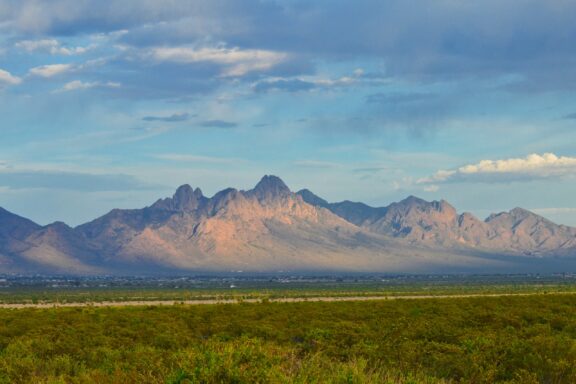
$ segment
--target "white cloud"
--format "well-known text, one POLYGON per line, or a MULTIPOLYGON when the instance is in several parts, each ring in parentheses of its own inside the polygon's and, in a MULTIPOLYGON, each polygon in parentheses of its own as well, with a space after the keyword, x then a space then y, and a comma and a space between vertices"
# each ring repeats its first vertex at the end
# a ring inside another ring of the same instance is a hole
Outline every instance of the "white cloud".
POLYGON ((346 86, 355 84, 358 80, 358 77, 343 76, 335 79, 326 78, 322 78, 314 79, 312 78, 307 80, 304 76, 302 81, 308 81, 316 85, 321 86, 329 87, 346 86))
POLYGON ((261 50, 253 49, 243 50, 236 48, 202 48, 198 49, 189 47, 158 47, 153 49, 148 53, 155 61, 162 61, 182 63, 210 62, 222 65, 226 67, 222 75, 231 77, 242 76, 250 72, 267 70, 284 61, 288 56, 284 53, 266 50, 261 50))
POLYGON ((2 83, 10 85, 15 85, 20 84, 22 80, 18 77, 11 74, 10 72, 0 69, 0 86, 2 83))
POLYGON ((530 210, 534 212, 541 215, 547 215, 568 214, 576 214, 576 208, 570 207, 555 207, 551 208, 536 208, 530 210))
POLYGON ((528 181, 536 179, 559 178, 576 175, 576 157, 558 156, 552 153, 545 153, 543 154, 531 154, 523 158, 515 158, 500 160, 483 160, 476 164, 465 165, 456 169, 450 170, 441 170, 429 177, 420 179, 416 182, 422 184, 432 184, 452 182, 462 182, 466 181, 479 182, 495 182, 528 181))
POLYGON ((435 185, 429 185, 427 186, 426 186, 422 189, 426 192, 437 192, 439 190, 439 186, 435 185))
POLYGON ((50 65, 46 65, 32 68, 29 72, 32 75, 48 78, 68 72, 74 67, 70 64, 52 64, 50 65))
POLYGON ((72 172, 66 171, 15 169, 8 170, 0 169, 0 173, 2 177, 0 180, 0 187, 19 190, 32 189, 43 189, 70 190, 91 192, 98 191, 120 191, 150 189, 156 189, 158 185, 146 182, 127 174, 100 174, 84 172, 72 172))
POLYGON ((83 82, 79 80, 75 80, 65 84, 62 88, 57 91, 60 92, 65 92, 93 88, 97 87, 102 88, 117 88, 121 87, 121 84, 116 82, 83 82))
POLYGON ((298 167, 309 168, 317 168, 321 169, 332 168, 342 168, 342 164, 337 163, 333 162, 324 161, 312 160, 300 160, 293 162, 293 164, 298 167))
POLYGON ((170 153, 166 154, 153 155, 153 157, 157 159, 177 162, 196 163, 221 164, 236 164, 244 161, 243 159, 233 158, 214 157, 183 154, 170 153))
POLYGON ((95 87, 99 83, 95 82, 83 82, 79 80, 75 80, 65 84, 62 89, 62 91, 71 91, 81 89, 86 89, 95 87))
POLYGON ((70 47, 62 46, 58 40, 54 39, 45 39, 41 40, 24 40, 16 43, 15 46, 20 49, 30 52, 43 51, 48 52, 53 55, 62 55, 67 56, 83 54, 88 51, 92 47, 70 47))
POLYGON ((325 89, 342 88, 363 85, 374 85, 374 79, 363 79, 364 71, 358 67, 349 75, 337 77, 329 77, 320 75, 316 75, 289 77, 267 77, 266 79, 260 80, 252 84, 252 89, 257 92, 276 90, 277 91, 287 91, 291 92, 308 91, 319 89, 325 89))

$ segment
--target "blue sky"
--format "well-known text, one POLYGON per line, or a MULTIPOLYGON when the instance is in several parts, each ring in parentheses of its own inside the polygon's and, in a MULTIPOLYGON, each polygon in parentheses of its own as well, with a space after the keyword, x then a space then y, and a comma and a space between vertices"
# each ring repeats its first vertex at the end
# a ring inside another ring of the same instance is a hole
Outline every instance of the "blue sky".
POLYGON ((380 206, 413 194, 429 200, 445 198, 461 211, 470 211, 481 217, 522 205, 558 222, 576 226, 576 22, 576 2, 558 1, 356 0, 278 1, 228 0, 120 0, 112 2, 89 0, 0 0, 0 206, 45 224, 59 219, 75 226, 117 207, 136 209, 172 193, 178 185, 188 183, 210 195, 228 186, 249 189, 265 174, 279 174, 293 190, 306 187, 330 201, 354 200, 380 206))

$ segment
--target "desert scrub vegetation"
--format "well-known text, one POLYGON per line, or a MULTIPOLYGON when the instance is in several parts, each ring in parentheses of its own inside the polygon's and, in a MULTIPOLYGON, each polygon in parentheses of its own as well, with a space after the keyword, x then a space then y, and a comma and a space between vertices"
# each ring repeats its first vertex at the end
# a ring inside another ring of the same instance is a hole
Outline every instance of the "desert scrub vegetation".
POLYGON ((138 301, 234 300, 267 299, 367 296, 433 296, 483 294, 576 293, 576 278, 570 274, 565 275, 533 275, 411 276, 383 277, 369 276, 351 276, 315 278, 295 277, 287 279, 276 277, 267 278, 248 276, 235 279, 223 277, 215 278, 206 277, 200 278, 134 278, 110 277, 106 278, 52 277, 5 277, 3 283, 0 277, 0 304, 21 303, 31 304, 62 303, 94 303, 138 301))
POLYGON ((576 296, 551 294, 533 296, 374 301, 370 302, 350 302, 252 303, 198 306, 185 305, 101 308, 69 308, 0 310, 0 383, 362 383, 576 383, 576 296))

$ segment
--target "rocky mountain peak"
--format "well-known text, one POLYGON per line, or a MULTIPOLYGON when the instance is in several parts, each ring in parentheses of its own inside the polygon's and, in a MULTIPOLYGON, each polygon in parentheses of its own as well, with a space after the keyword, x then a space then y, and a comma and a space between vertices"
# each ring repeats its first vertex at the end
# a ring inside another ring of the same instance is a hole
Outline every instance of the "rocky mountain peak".
POLYGON ((421 206, 419 205, 424 205, 428 204, 428 202, 424 200, 413 195, 411 195, 407 197, 399 202, 399 204, 406 205, 416 205, 421 206))
POLYGON ((187 211, 193 211, 198 208, 201 202, 206 199, 203 195, 202 191, 198 188, 194 189, 188 184, 178 187, 172 198, 159 199, 155 204, 152 205, 152 208, 164 210, 187 211))
POLYGON ((509 212, 510 215, 517 219, 524 219, 531 216, 536 216, 531 212, 525 209, 518 207, 516 207, 509 212))
POLYGON ((250 268, 257 270, 340 268, 344 270, 376 270, 389 271, 401 261, 406 268, 421 267, 427 263, 453 268, 455 261, 467 266, 476 261, 467 257, 474 254, 479 269, 501 255, 511 260, 515 257, 519 260, 535 255, 539 258, 562 256, 576 256, 576 228, 557 225, 542 217, 520 208, 490 216, 484 223, 468 213, 458 214, 454 207, 444 200, 430 202, 413 196, 385 207, 372 207, 360 202, 346 201, 330 203, 305 188, 294 195, 279 177, 267 175, 252 190, 242 191, 231 188, 219 192, 210 198, 188 185, 179 186, 173 196, 159 200, 151 206, 140 209, 116 209, 101 217, 75 228, 57 222, 43 227, 0 208, 0 267, 6 268, 1 259, 13 260, 13 269, 27 270, 31 263, 44 270, 92 271, 101 267, 110 271, 118 268, 131 271, 135 268, 202 270, 225 270, 250 268), (446 259, 448 253, 455 258, 446 259))
POLYGON ((297 195, 301 196, 303 200, 307 203, 315 206, 324 207, 328 207, 329 203, 325 200, 314 194, 314 193, 307 189, 303 189, 299 191, 298 190, 297 195))
POLYGON ((188 202, 192 200, 197 200, 203 196, 202 192, 199 188, 193 189, 189 184, 184 184, 177 189, 173 197, 174 201, 178 203, 183 203, 188 202))
POLYGON ((71 230, 72 228, 65 223, 61 221, 56 221, 44 227, 47 228, 55 228, 61 230, 71 230))
POLYGON ((485 221, 488 223, 509 222, 513 223, 517 223, 526 219, 532 217, 536 219, 541 219, 541 217, 527 210, 522 208, 517 207, 507 212, 502 212, 490 215, 485 221))
POLYGON ((439 211, 447 214, 456 216, 457 212, 455 208, 449 203, 445 200, 441 200, 438 202, 434 201, 435 206, 437 209, 439 211))
POLYGON ((275 198, 290 195, 291 191, 286 185, 279 177, 272 175, 265 175, 259 182, 251 192, 260 200, 274 199, 275 198))
POLYGON ((233 188, 227 188, 220 191, 215 194, 212 198, 210 203, 213 212, 216 212, 224 207, 231 201, 238 197, 241 193, 237 189, 233 188))
POLYGON ((395 216, 399 214, 404 216, 410 212, 418 212, 423 211, 427 208, 431 206, 432 203, 426 201, 417 197, 411 195, 401 201, 390 204, 387 208, 389 214, 395 216))

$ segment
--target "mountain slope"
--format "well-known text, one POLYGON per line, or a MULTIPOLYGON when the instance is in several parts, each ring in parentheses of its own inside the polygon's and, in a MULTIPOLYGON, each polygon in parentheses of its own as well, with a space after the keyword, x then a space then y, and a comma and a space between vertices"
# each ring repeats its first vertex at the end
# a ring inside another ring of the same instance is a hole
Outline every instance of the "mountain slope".
POLYGON ((506 248, 529 254, 543 254, 576 249, 576 228, 558 225, 544 218, 522 208, 516 208, 510 211, 492 215, 486 219, 486 224, 488 224, 492 230, 490 241, 493 248, 506 248))
POLYGON ((537 261, 576 260, 576 229, 555 224, 528 211, 518 208, 491 216, 483 221, 468 213, 459 214, 447 201, 426 201, 413 196, 385 207, 375 208, 362 203, 350 202, 330 203, 305 189, 294 194, 277 176, 266 176, 252 189, 245 191, 228 188, 210 197, 205 197, 200 189, 185 185, 178 188, 172 197, 161 199, 142 209, 116 209, 88 223, 72 228, 60 222, 43 227, 0 208, 0 271, 91 273, 113 272, 124 273, 175 271, 269 271, 292 270, 410 272, 491 271, 540 270, 544 264, 537 261))
POLYGON ((27 237, 39 230, 41 226, 29 220, 14 214, 0 207, 0 268, 4 271, 12 271, 17 270, 22 266, 23 262, 19 257, 19 253, 25 251, 29 246, 25 241, 27 237))
MULTIPOLYGON (((125 211, 116 210, 94 221, 76 228, 88 239, 107 246, 102 250, 108 261, 127 264, 138 262, 144 264, 160 264, 166 267, 180 268, 268 270, 282 268, 319 268, 337 269, 344 264, 347 269, 355 269, 355 261, 348 255, 361 251, 368 252, 381 246, 382 240, 368 240, 370 236, 359 237, 363 230, 322 208, 309 205, 294 193, 277 177, 265 176, 254 189, 247 191, 227 189, 218 193, 211 198, 203 197, 200 191, 187 186, 180 187, 172 198, 161 200, 146 209, 125 211)), ((363 264, 358 260, 356 268, 363 264)))
POLYGON ((96 253, 90 254, 84 239, 79 237, 73 229, 62 223, 56 223, 43 227, 29 220, 16 215, 0 208, 0 267, 2 272, 40 272, 46 270, 54 272, 83 273, 95 273, 100 269, 86 265, 81 259, 91 257, 92 261, 96 260, 96 253))
POLYGON ((354 224, 359 226, 373 222, 384 215, 386 212, 386 208, 374 208, 360 202, 345 201, 336 203, 329 203, 325 200, 317 196, 307 189, 302 189, 296 193, 306 202, 312 205, 325 208, 337 215, 354 224))
POLYGON ((14 214, 0 207, 0 253, 7 254, 15 253, 23 249, 27 246, 24 242, 26 238, 35 232, 41 229, 41 226, 27 219, 14 214))
POLYGON ((507 254, 541 255, 552 254, 559 255, 572 254, 576 255, 576 228, 556 224, 527 210, 519 208, 492 215, 483 222, 469 213, 458 214, 454 207, 444 200, 429 202, 413 196, 381 208, 368 207, 361 203, 352 203, 354 208, 347 210, 340 209, 343 205, 350 206, 349 202, 329 203, 307 190, 298 192, 310 203, 325 207, 348 221, 355 222, 360 226, 372 232, 403 240, 412 245, 419 245, 457 251, 466 249, 507 254))

